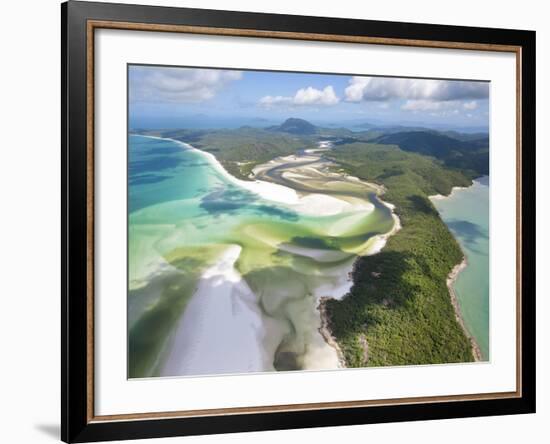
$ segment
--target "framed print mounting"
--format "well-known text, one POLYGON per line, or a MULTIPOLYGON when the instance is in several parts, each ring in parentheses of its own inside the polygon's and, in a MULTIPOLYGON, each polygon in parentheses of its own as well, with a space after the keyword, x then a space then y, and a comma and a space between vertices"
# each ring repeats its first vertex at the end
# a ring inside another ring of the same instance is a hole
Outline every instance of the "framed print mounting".
POLYGON ((524 413, 535 411, 535 33, 523 31, 69 1, 62 6, 62 440, 78 442, 524 413))

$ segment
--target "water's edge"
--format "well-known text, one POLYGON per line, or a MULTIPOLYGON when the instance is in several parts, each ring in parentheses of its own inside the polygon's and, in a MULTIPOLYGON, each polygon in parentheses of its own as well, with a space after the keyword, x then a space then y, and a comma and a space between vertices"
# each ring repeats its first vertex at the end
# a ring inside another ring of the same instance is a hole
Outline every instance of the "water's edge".
MULTIPOLYGON (((338 367, 343 369, 347 367, 343 353, 330 328, 330 320, 327 312, 325 306, 326 301, 330 299, 342 299, 349 293, 349 289, 345 289, 342 294, 320 297, 315 308, 318 313, 320 325, 318 332, 328 346, 332 348, 336 353, 338 360, 338 367)), ((262 184, 269 185, 282 186, 278 184, 257 179, 253 181, 244 181, 234 176, 226 170, 222 163, 218 160, 214 154, 199 149, 188 143, 174 139, 155 136, 141 136, 155 139, 171 141, 181 146, 185 149, 189 149, 201 154, 214 164, 216 169, 234 183, 250 190, 259 182, 262 184)), ((381 197, 386 190, 383 186, 355 178, 351 178, 362 182, 376 190, 376 196, 380 203, 390 209, 394 223, 391 229, 387 232, 377 236, 377 241, 366 255, 373 255, 379 253, 384 247, 389 237, 393 235, 399 231, 401 227, 400 219, 394 211, 396 207, 392 204, 384 201, 381 197)), ((349 269, 346 274, 350 277, 351 285, 353 285, 352 273, 355 268, 357 262, 362 256, 358 256, 350 265, 349 269)), ((261 189, 257 192, 262 195, 261 189)), ((287 187, 295 191, 291 187, 287 187)))
MULTIPOLYGON (((451 229, 451 233, 458 243, 462 251, 463 257, 462 261, 454 266, 447 278, 447 285, 452 305, 455 312, 456 319, 470 342, 472 347, 472 354, 476 362, 485 360, 484 354, 477 339, 470 329, 463 313, 459 299, 456 287, 456 283, 459 278, 467 268, 472 266, 468 260, 468 255, 463 244, 463 240, 456 234, 451 229)), ((476 185, 476 181, 487 176, 483 176, 472 180, 471 186, 465 187, 453 187, 451 191, 448 195, 444 196, 440 194, 429 196, 445 225, 450 229, 449 225, 442 215, 440 210, 434 201, 445 200, 455 196, 455 192, 465 190, 470 190, 476 185)))

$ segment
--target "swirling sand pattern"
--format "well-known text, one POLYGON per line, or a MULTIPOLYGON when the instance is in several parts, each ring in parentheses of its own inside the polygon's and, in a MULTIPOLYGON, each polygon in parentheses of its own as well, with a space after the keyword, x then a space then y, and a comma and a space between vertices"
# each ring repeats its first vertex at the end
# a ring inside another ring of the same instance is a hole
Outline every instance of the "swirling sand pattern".
POLYGON ((319 332, 320 318, 317 308, 320 297, 343 297, 351 285, 349 273, 356 257, 380 249, 384 236, 395 226, 395 215, 377 196, 382 191, 375 186, 341 174, 322 157, 322 150, 331 148, 326 142, 320 143, 320 150, 277 159, 255 168, 253 181, 240 181, 227 174, 213 156, 176 141, 131 135, 129 147, 129 283, 128 306, 129 343, 129 377, 201 375, 270 371, 337 368, 339 363, 336 351, 326 343, 319 332))

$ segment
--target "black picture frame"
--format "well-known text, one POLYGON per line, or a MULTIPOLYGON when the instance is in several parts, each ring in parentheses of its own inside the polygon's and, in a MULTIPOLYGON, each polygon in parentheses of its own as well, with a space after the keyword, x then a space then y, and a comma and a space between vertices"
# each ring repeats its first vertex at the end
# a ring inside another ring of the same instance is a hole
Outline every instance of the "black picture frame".
POLYGON ((535 412, 535 86, 535 32, 528 31, 299 16, 70 1, 61 5, 62 139, 62 245, 62 312, 61 439, 66 442, 82 442, 300 428, 528 413, 535 412), (520 184, 521 230, 519 234, 521 253, 518 265, 522 275, 518 290, 522 295, 520 308, 520 374, 521 392, 519 396, 494 399, 449 400, 366 406, 338 407, 288 411, 238 412, 226 415, 204 415, 188 417, 157 417, 108 421, 96 420, 90 413, 90 374, 94 372, 88 357, 93 326, 88 297, 90 289, 90 232, 90 188, 94 184, 89 179, 90 160, 87 148, 90 143, 88 96, 87 82, 90 75, 87 42, 91 20, 98 21, 185 26, 292 33, 433 42, 450 47, 454 44, 509 45, 519 48, 521 59, 518 73, 521 77, 520 104, 520 184))

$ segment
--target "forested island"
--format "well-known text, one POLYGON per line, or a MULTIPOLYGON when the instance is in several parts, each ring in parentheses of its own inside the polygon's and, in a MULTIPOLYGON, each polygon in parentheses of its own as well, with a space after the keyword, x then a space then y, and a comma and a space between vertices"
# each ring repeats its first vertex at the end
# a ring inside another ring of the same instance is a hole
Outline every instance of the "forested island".
MULTIPOLYGON (((230 175, 241 181, 271 181, 293 188, 299 193, 321 192, 341 198, 345 188, 345 199, 353 203, 362 193, 377 205, 377 199, 391 208, 399 223, 399 228, 385 238, 383 248, 363 254, 359 248, 351 273, 352 281, 344 297, 333 298, 331 294, 322 295, 318 309, 323 317, 322 328, 328 332, 346 367, 383 366, 467 362, 475 360, 475 340, 461 324, 457 306, 453 307, 447 281, 452 270, 464 260, 464 252, 428 197, 434 195, 448 196, 455 187, 469 187, 475 178, 489 174, 489 146, 487 133, 469 134, 452 131, 437 131, 429 128, 377 127, 354 131, 344 128, 320 127, 302 119, 290 118, 280 124, 263 128, 242 127, 237 129, 207 130, 186 129, 154 130, 132 129, 130 133, 179 141, 214 156, 230 175), (341 183, 333 191, 321 183, 320 176, 341 183), (356 177, 362 183, 371 183, 373 188, 352 188, 356 177)), ((319 250, 336 253, 342 248, 368 241, 374 234, 364 230, 344 238, 327 235, 315 242, 309 238, 293 239, 293 249, 313 247, 319 250)), ((144 354, 163 349, 162 341, 154 343, 137 333, 140 328, 139 321, 130 333, 130 347, 144 354)), ((282 345, 276 350, 275 369, 288 370, 303 368, 303 363, 282 345)), ((256 273, 243 271, 246 267, 242 259, 235 264, 253 291, 264 278, 256 273)), ((143 365, 138 362, 136 368, 149 368, 152 364, 143 365)), ((136 371, 135 377, 147 374, 145 370, 136 371)), ((380 211, 387 211, 381 203, 380 211)))

